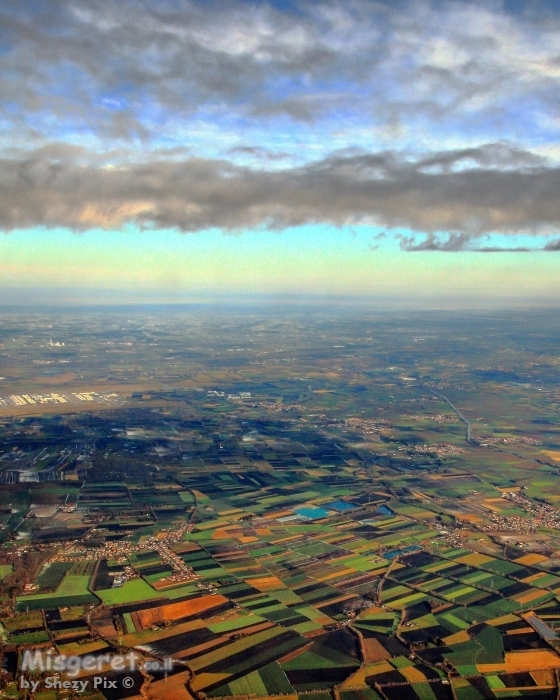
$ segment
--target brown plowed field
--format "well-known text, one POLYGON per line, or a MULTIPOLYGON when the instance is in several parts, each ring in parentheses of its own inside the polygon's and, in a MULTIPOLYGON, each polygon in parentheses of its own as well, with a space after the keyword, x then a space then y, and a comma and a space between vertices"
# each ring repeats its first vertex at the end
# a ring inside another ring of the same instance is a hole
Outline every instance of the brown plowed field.
POLYGON ((167 620, 172 622, 176 620, 198 614, 217 606, 228 602, 226 597, 219 595, 207 595, 192 599, 145 610, 138 611, 137 616, 142 629, 147 629, 155 624, 159 624, 167 620))
POLYGON ((363 641, 364 663, 371 663, 384 660, 391 658, 391 654, 386 650, 378 640, 372 638, 370 639, 364 639, 363 641))

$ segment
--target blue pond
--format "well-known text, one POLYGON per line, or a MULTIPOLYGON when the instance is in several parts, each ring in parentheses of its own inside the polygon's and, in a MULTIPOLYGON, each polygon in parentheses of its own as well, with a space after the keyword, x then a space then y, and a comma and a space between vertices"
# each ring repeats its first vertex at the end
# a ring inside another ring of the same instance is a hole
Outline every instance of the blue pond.
POLYGON ((403 548, 382 554, 385 559, 393 559, 399 555, 408 554, 421 549, 417 545, 412 545, 405 548, 403 548))
POLYGON ((340 512, 350 510, 355 508, 356 506, 346 502, 340 501, 336 501, 325 504, 326 507, 340 512))
POLYGON ((308 507, 294 508, 294 512, 312 520, 326 517, 330 514, 326 510, 322 508, 308 507))
POLYGON ((393 511, 390 510, 387 506, 383 505, 382 505, 377 508, 376 512, 383 515, 394 515, 393 511))

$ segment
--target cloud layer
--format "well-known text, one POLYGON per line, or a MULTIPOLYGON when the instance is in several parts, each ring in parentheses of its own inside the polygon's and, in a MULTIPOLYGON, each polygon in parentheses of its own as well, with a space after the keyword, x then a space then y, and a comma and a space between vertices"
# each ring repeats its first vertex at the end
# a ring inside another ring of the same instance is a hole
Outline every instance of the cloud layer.
POLYGON ((553 127, 560 101, 557 85, 560 74, 560 24, 557 13, 524 13, 512 15, 498 2, 441 2, 425 0, 378 2, 371 0, 299 0, 282 10, 266 2, 170 0, 83 0, 79 2, 23 0, 0 7, 0 74, 6 126, 27 127, 38 135, 52 132, 54 118, 67 130, 85 129, 107 138, 153 138, 164 124, 186 123, 192 114, 261 119, 284 115, 296 121, 315 121, 327 114, 349 114, 378 125, 445 124, 447 128, 507 130, 511 122, 553 127))
POLYGON ((407 227, 420 232, 453 231, 444 245, 432 235, 423 243, 403 242, 403 248, 411 250, 456 250, 464 246, 468 238, 490 232, 548 233, 560 224, 560 168, 550 167, 521 152, 494 145, 484 148, 442 153, 414 161, 405 160, 392 153, 338 154, 303 166, 274 172, 238 166, 228 161, 192 158, 177 160, 159 159, 117 167, 83 163, 84 153, 62 147, 0 162, 0 225, 6 230, 35 226, 64 226, 79 230, 98 227, 113 228, 132 222, 148 227, 175 228, 187 232, 211 228, 238 230, 262 227, 277 229, 315 222, 338 226, 373 222, 390 228, 407 227))
POLYGON ((3 135, 0 141, 0 227, 7 231, 26 227, 117 228, 131 222, 147 227, 173 227, 185 232, 216 228, 239 231, 261 227, 278 229, 317 221, 338 226, 367 222, 390 228, 406 227, 425 236, 400 239, 402 250, 492 250, 472 243, 485 232, 552 234, 560 224, 560 147, 560 12, 544 3, 512 11, 500 1, 376 0, 295 0, 291 3, 202 0, 21 0, 0 5, 0 101, 3 135))

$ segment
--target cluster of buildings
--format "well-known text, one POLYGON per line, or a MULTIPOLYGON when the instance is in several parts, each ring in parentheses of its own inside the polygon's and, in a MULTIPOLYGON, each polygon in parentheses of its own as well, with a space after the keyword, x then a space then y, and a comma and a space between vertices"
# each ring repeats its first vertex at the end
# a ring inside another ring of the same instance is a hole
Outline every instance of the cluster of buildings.
POLYGON ((416 414, 412 415, 407 414, 400 416, 404 419, 409 420, 420 421, 431 420, 441 424, 448 423, 454 423, 458 422, 458 418, 454 415, 436 414, 416 414))
POLYGON ((507 492, 502 495, 503 498, 514 503, 532 516, 530 518, 517 515, 509 516, 503 516, 496 514, 490 515, 490 523, 481 528, 485 531, 492 531, 496 530, 526 534, 534 533, 539 528, 547 528, 560 529, 560 511, 545 503, 536 503, 521 495, 515 492, 507 492))
POLYGON ((0 397, 0 406, 8 406, 12 405, 19 406, 24 406, 40 404, 62 404, 78 402, 92 402, 98 400, 110 400, 118 397, 117 394, 99 394, 94 391, 85 391, 80 393, 75 392, 70 395, 53 392, 46 394, 14 394, 7 397, 0 397))
MULTIPOLYGON (((67 403, 69 399, 55 392, 44 395, 30 395, 26 394, 18 395, 15 394, 8 397, 13 404, 17 406, 23 406, 37 404, 50 404, 67 403)), ((6 401, 4 399, 4 405, 8 405, 6 401)))
POLYGON ((171 582, 182 582, 198 578, 191 568, 187 566, 179 556, 169 549, 168 545, 182 541, 184 534, 192 530, 192 524, 183 524, 174 530, 163 530, 156 536, 151 537, 139 543, 128 541, 109 541, 98 547, 85 547, 77 541, 53 557, 52 561, 69 561, 73 562, 83 560, 112 559, 119 564, 124 564, 124 570, 115 577, 112 587, 117 587, 124 584, 127 580, 137 577, 137 573, 127 563, 130 554, 151 550, 156 550, 160 556, 161 560, 166 563, 173 569, 173 573, 165 580, 171 582))
POLYGON ((444 444, 424 444, 422 445, 407 446, 407 451, 419 454, 434 454, 438 456, 451 456, 468 453, 467 451, 454 445, 444 444))
POLYGON ((380 431, 389 429, 388 421, 381 419, 374 420, 357 418, 353 417, 345 420, 345 424, 350 428, 355 429, 365 434, 379 433, 380 431))
POLYGON ((505 445, 520 444, 525 444, 537 446, 542 444, 542 442, 536 439, 522 436, 523 437, 500 437, 492 436, 494 437, 483 438, 483 441, 480 442, 481 446, 485 446, 495 444, 505 445))
POLYGON ((516 492, 509 492, 502 495, 504 498, 515 503, 533 516, 531 520, 535 527, 560 529, 560 511, 547 503, 535 502, 516 492))
MULTIPOLYGON (((241 392, 235 393, 227 394, 227 400, 242 400, 251 398, 251 392, 241 392)), ((209 390, 207 393, 208 396, 212 396, 216 397, 225 398, 226 396, 225 391, 215 390, 209 390)))

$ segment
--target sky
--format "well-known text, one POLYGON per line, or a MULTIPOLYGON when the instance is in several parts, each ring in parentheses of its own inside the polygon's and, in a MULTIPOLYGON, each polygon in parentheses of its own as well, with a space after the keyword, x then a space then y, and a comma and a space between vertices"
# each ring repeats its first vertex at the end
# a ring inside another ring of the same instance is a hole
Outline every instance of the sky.
POLYGON ((65 298, 175 300, 207 296, 266 295, 408 300, 445 305, 555 303, 560 295, 560 7, 553 1, 301 0, 240 1, 184 0, 22 0, 0 3, 0 295, 6 302, 32 290, 59 290, 65 298))

